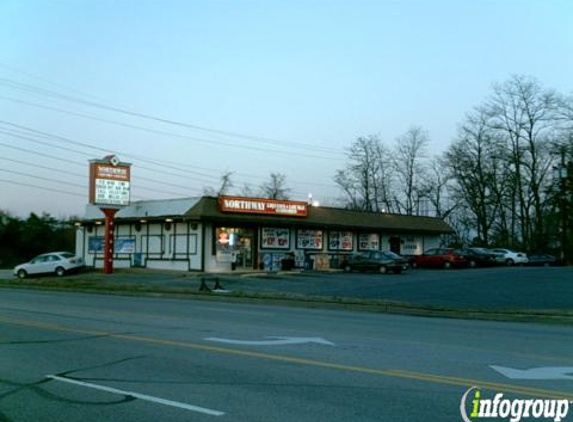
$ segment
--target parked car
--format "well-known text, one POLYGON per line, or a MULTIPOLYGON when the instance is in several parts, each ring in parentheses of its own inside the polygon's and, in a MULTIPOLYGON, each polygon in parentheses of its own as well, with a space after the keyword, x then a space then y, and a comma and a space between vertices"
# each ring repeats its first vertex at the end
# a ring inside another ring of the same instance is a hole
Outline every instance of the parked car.
POLYGON ((75 256, 75 255, 69 252, 54 252, 40 255, 31 260, 30 262, 18 265, 13 269, 13 274, 19 278, 23 279, 30 275, 53 273, 60 277, 70 272, 79 270, 85 266, 83 258, 75 256))
POLYGON ((528 261, 527 265, 536 266, 552 266, 559 265, 559 261, 555 256, 548 254, 532 254, 528 256, 528 261))
POLYGON ((499 264, 504 264, 508 266, 517 265, 527 264, 528 262, 527 254, 522 252, 518 252, 508 249, 495 248, 490 250, 496 254, 496 262, 499 264))
POLYGON ((389 251, 385 252, 379 251, 375 251, 369 252, 355 254, 344 260, 341 264, 341 268, 346 272, 350 272, 355 270, 364 271, 368 270, 377 271, 380 273, 388 273, 386 272, 400 273, 408 269, 408 260, 397 254, 389 251))
POLYGON ((455 252, 464 257, 468 262, 468 266, 473 268, 479 266, 492 266, 496 264, 496 254, 485 248, 470 247, 472 248, 466 248, 456 249, 455 252))
POLYGON ((426 268, 443 268, 447 269, 455 267, 463 267, 468 265, 468 262, 465 257, 452 248, 434 248, 426 250, 423 254, 413 257, 410 262, 413 268, 423 267, 426 268))

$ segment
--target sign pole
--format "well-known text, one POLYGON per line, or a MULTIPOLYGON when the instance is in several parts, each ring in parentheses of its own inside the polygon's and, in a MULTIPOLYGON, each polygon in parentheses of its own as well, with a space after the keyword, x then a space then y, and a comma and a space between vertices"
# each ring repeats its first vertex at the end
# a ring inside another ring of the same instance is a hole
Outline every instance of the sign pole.
POLYGON ((105 216, 104 253, 104 261, 103 270, 104 274, 113 274, 114 237, 114 217, 121 207, 128 206, 130 202, 130 188, 131 174, 130 170, 131 164, 121 162, 117 156, 113 155, 108 155, 100 159, 90 160, 89 169, 89 203, 98 206, 105 216))
POLYGON ((101 210, 105 216, 105 225, 104 248, 104 274, 113 274, 113 264, 114 242, 114 218, 116 213, 119 209, 105 208, 101 208, 101 210))

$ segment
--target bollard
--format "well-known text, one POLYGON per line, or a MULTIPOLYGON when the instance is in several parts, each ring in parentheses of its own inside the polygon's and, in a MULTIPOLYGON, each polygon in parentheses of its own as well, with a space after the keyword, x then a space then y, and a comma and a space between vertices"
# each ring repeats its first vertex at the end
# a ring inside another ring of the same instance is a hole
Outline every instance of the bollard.
POLYGON ((211 292, 211 289, 207 286, 205 282, 205 278, 203 277, 201 277, 201 287, 200 285, 199 291, 204 291, 211 292))
POLYGON ((216 277, 215 280, 215 285, 213 289, 214 290, 224 290, 224 289, 221 285, 219 281, 219 277, 216 277))

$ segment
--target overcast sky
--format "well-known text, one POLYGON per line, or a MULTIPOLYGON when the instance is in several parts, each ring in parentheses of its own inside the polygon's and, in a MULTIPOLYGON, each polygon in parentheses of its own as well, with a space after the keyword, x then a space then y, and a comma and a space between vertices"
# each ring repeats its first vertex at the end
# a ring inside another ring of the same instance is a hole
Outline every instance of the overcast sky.
POLYGON ((46 211, 58 216, 82 214, 87 198, 87 160, 113 152, 133 164, 133 197, 154 199, 195 196, 206 186, 216 186, 222 171, 234 171, 233 180, 238 190, 247 183, 256 189, 272 172, 285 173, 294 199, 304 199, 309 192, 323 199, 340 195, 332 180, 336 169, 344 167, 344 150, 356 137, 377 134, 389 144, 413 125, 421 125, 430 133, 432 153, 442 152, 451 141, 464 114, 489 96, 493 82, 502 82, 514 73, 535 76, 543 85, 567 94, 573 92, 573 1, 484 1, 250 0, 141 1, 99 0, 0 0, 0 208, 21 216, 46 211))

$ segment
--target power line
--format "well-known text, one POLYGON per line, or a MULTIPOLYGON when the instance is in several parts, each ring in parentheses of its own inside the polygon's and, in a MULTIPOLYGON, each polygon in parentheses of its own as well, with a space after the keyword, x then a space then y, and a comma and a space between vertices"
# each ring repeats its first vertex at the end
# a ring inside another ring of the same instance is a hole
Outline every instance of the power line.
POLYGON ((0 182, 10 183, 11 184, 28 187, 41 189, 44 191, 48 191, 61 193, 74 196, 81 197, 85 199, 85 195, 83 195, 78 193, 74 193, 57 189, 41 186, 15 181, 14 180, 2 179, 0 177, 0 182))
MULTIPOLYGON (((95 117, 93 116, 38 104, 3 96, 0 95, 0 99, 7 100, 31 106, 55 111, 107 123, 164 135, 194 140, 197 139, 181 135, 172 133, 143 127, 106 119, 95 117)), ((195 170, 188 170, 190 167, 189 165, 173 161, 153 159, 154 163, 160 163, 163 167, 167 164, 175 165, 188 171, 208 177, 215 177, 210 175, 206 175, 195 170)), ((299 181, 291 178, 291 183, 295 183, 335 188, 339 188, 331 184, 309 181, 299 181)), ((151 162, 151 159, 143 155, 127 153, 123 152, 120 154, 130 157, 136 158, 142 161, 146 161, 151 162)), ((12 126, 25 128, 27 130, 45 134, 46 133, 9 122, 3 121, 4 123, 12 126)), ((236 172, 236 174, 246 177, 260 180, 260 176, 242 172, 236 172)), ((221 173, 221 170, 193 165, 193 167, 207 171, 221 173)), ((93 149, 108 152, 112 149, 104 149, 83 143, 93 149)), ((52 137, 64 139, 55 135, 49 135, 52 137)), ((210 143, 212 141, 205 141, 210 143)))
MULTIPOLYGON (((63 158, 45 154, 36 152, 28 149, 16 147, 6 144, 0 142, 0 146, 2 146, 24 152, 37 155, 42 157, 46 157, 72 164, 77 165, 84 167, 84 165, 71 160, 68 160, 63 158)), ((148 191, 153 191, 159 193, 169 194, 178 196, 187 195, 179 192, 168 191, 164 189, 159 190, 151 187, 134 184, 132 184, 134 187, 144 189, 148 191)), ((138 177, 138 179, 145 180, 157 183, 168 185, 172 185, 168 182, 164 182, 153 179, 142 177, 138 177)), ((184 191, 202 191, 198 188, 184 187, 184 191)), ((183 187, 180 185, 173 185, 178 187, 183 187)), ((39 178, 35 176, 31 176, 31 177, 39 178)), ((66 182, 59 181, 58 182, 64 183, 66 182)))
MULTIPOLYGON (((194 173, 214 180, 197 180, 207 183, 212 183, 219 180, 218 177, 191 170, 183 169, 177 166, 166 164, 154 159, 142 158, 143 156, 136 155, 119 151, 115 151, 129 157, 134 157, 161 168, 161 173, 164 174, 182 178, 188 181, 189 173, 194 173), (185 174, 183 175, 164 170, 165 167, 185 174)), ((2 120, 0 120, 1 124, 22 129, 24 133, 31 132, 45 138, 52 139, 57 141, 79 146, 107 153, 111 149, 106 149, 84 142, 78 141, 41 131, 25 126, 2 120)), ((21 135, 22 132, 14 131, 13 129, 3 130, 0 129, 0 133, 2 133, 39 144, 55 148, 76 153, 88 157, 92 155, 75 149, 59 146, 52 143, 35 139, 28 136, 21 135)), ((138 165, 138 168, 149 171, 156 172, 156 170, 145 166, 138 165)), ((305 195, 308 193, 294 190, 291 192, 305 195)), ((172 183, 164 182, 172 186, 182 187, 180 185, 176 185, 172 183)), ((143 180, 149 180, 156 181, 156 179, 151 179, 140 177, 143 180)), ((184 188, 199 191, 201 189, 188 188, 184 188)))
MULTIPOLYGON (((285 142, 267 138, 214 129, 156 116, 116 107, 63 94, 38 87, 4 78, 0 78, 0 84, 13 88, 45 96, 85 105, 139 118, 190 129, 243 139, 255 142, 263 143, 285 148, 293 148, 325 153, 340 154, 342 150, 332 148, 314 147, 301 142, 289 142, 290 146, 285 146, 285 142)), ((276 152, 276 151, 251 147, 244 145, 237 146, 232 144, 226 143, 225 145, 230 146, 276 152)), ((213 140, 207 142, 213 143, 213 140)), ((313 158, 319 158, 317 155, 313 158)))

